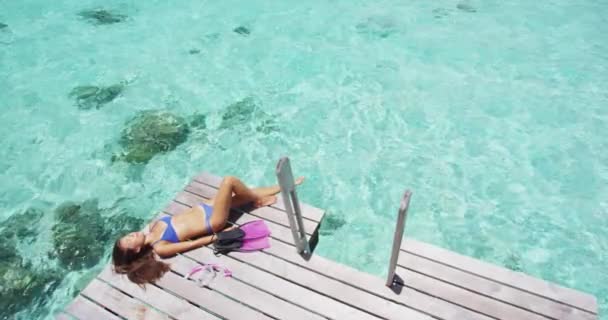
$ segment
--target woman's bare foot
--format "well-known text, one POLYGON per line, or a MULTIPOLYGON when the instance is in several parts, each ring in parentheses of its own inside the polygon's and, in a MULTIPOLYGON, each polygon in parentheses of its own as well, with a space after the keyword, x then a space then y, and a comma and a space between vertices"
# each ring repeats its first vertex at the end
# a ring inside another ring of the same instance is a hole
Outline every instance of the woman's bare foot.
POLYGON ((274 195, 269 195, 271 196, 265 196, 253 202, 254 207, 257 208, 265 206, 268 206, 273 204, 276 203, 277 199, 278 198, 274 195))
MULTIPOLYGON (((277 199, 276 194, 277 194, 281 191, 280 190, 278 186, 273 186, 275 187, 272 187, 253 189, 256 190, 274 188, 276 188, 276 190, 271 190, 272 194, 270 195, 265 195, 261 197, 261 198, 253 202, 254 207, 257 208, 264 206, 268 206, 273 204, 276 203, 277 199)), ((303 177, 299 177, 293 182, 296 186, 300 185, 304 182, 305 178, 303 177)), ((266 192, 268 192, 267 189, 266 192)))
POLYGON ((301 176, 302 177, 297 177, 299 178, 295 179, 295 184, 296 186, 302 184, 304 181, 305 177, 301 176))

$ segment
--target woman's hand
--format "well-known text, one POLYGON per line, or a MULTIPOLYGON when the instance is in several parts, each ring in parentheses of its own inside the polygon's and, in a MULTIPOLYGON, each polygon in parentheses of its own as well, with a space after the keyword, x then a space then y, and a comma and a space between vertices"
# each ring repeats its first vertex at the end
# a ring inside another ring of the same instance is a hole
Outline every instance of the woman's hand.
POLYGON ((237 228, 239 226, 233 225, 229 227, 224 229, 224 230, 221 231, 229 231, 237 228))
POLYGON ((204 246, 213 242, 212 237, 213 239, 214 234, 210 236, 206 236, 192 240, 187 241, 183 241, 176 243, 165 243, 159 244, 155 246, 154 251, 161 257, 169 257, 174 255, 180 253, 195 249, 204 246))

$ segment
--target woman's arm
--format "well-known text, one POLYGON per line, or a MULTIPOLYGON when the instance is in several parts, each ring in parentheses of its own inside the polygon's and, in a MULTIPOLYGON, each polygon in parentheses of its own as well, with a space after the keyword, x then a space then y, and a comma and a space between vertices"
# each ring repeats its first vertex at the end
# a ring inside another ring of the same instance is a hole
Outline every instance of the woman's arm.
POLYGON ((189 241, 184 241, 176 243, 160 243, 155 246, 154 250, 159 256, 163 257, 167 257, 175 255, 175 254, 187 251, 201 247, 211 243, 215 240, 215 235, 209 235, 211 236, 206 236, 189 241))

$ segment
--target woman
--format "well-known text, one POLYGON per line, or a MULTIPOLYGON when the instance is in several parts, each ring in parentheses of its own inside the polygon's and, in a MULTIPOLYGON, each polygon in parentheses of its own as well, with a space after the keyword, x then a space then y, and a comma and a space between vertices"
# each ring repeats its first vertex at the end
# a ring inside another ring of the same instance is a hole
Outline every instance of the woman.
MULTIPOLYGON (((127 275, 132 282, 141 285, 154 282, 160 278, 170 268, 167 264, 157 260, 155 256, 167 257, 175 254, 204 246, 213 242, 215 237, 215 232, 222 230, 226 225, 229 213, 231 207, 237 207, 251 202, 256 207, 271 205, 276 202, 276 194, 280 192, 279 185, 250 189, 235 177, 227 176, 222 181, 215 197, 191 208, 187 211, 174 216, 168 216, 155 221, 145 227, 144 232, 133 232, 126 235, 117 240, 113 249, 113 263, 115 272, 127 275)), ((297 178, 294 184, 299 185, 303 182, 304 177, 297 178)))

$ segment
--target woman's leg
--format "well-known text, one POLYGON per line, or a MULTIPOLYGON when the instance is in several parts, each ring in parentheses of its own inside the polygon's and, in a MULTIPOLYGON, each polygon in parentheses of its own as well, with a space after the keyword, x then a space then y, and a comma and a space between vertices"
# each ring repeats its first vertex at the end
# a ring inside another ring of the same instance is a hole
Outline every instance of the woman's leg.
POLYGON ((257 198, 252 200, 250 198, 239 195, 234 195, 232 199, 232 207, 235 208, 253 202, 256 207, 268 205, 272 204, 276 201, 276 197, 274 196, 280 192, 280 188, 277 184, 276 186, 264 187, 252 188, 251 191, 256 194, 257 198))
MULTIPOLYGON (((250 202, 252 202, 255 207, 265 206, 274 204, 276 201, 276 195, 281 191, 279 185, 275 185, 271 186, 252 188, 251 191, 257 195, 258 199, 252 200, 246 197, 243 197, 239 195, 234 195, 232 199, 232 206, 233 208, 241 206, 250 202)), ((295 185, 299 185, 303 182, 304 178, 300 177, 295 180, 295 185)))
MULTIPOLYGON (((214 231, 221 230, 225 225, 227 221, 231 207, 237 207, 252 202, 257 206, 269 205, 276 202, 276 195, 281 191, 278 185, 267 187, 262 187, 250 189, 246 186, 236 177, 226 176, 222 181, 215 197, 208 203, 213 206, 213 214, 211 218, 211 224, 214 231)), ((302 176, 295 180, 295 184, 299 185, 305 180, 302 176)))
POLYGON ((213 214, 211 218, 211 224, 214 231, 221 230, 225 225, 227 221, 230 209, 233 205, 233 193, 235 198, 239 201, 245 201, 250 202, 258 200, 259 196, 250 189, 245 186, 240 180, 234 177, 227 176, 222 181, 216 195, 213 200, 213 214))

